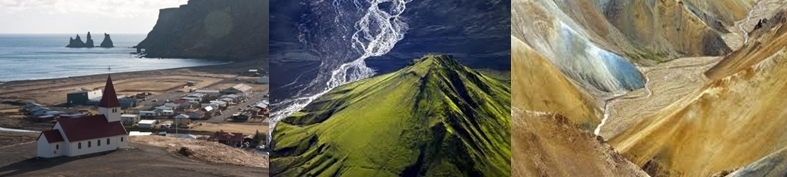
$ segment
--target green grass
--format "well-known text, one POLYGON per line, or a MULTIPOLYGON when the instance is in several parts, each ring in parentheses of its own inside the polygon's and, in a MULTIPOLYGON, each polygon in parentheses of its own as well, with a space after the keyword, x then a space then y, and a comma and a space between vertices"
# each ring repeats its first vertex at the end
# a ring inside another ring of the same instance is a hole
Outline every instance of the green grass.
POLYGON ((417 62, 396 72, 362 80, 339 87, 322 96, 298 113, 279 122, 273 132, 274 151, 271 155, 271 174, 286 176, 376 176, 510 176, 510 84, 487 76, 463 66, 449 56, 429 55, 417 62))

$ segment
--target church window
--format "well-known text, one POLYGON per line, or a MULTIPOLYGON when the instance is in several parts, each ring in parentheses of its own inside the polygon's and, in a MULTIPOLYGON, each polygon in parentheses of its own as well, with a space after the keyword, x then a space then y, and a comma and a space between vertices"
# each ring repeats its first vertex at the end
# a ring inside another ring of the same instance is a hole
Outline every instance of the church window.
POLYGON ((124 137, 121 137, 120 140, 122 143, 124 141, 124 137))
POLYGON ((110 143, 110 139, 108 138, 106 140, 108 146, 110 143))
POLYGON ((100 144, 100 140, 97 140, 97 146, 100 146, 101 142, 100 144))
POLYGON ((81 149, 81 143, 82 142, 78 143, 78 149, 81 149))
POLYGON ((88 147, 89 149, 92 145, 92 141, 88 141, 88 147))
POLYGON ((59 149, 59 145, 56 145, 56 149, 59 149))

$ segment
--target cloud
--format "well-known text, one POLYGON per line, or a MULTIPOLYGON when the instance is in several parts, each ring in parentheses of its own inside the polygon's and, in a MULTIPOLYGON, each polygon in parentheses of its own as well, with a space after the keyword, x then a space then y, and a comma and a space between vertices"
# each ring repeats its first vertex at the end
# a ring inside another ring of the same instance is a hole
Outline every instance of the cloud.
POLYGON ((22 15, 26 13, 39 13, 44 12, 50 14, 61 14, 82 13, 109 17, 132 18, 138 16, 154 16, 158 14, 158 9, 170 7, 176 7, 187 2, 187 0, 0 0, 0 12, 22 15))

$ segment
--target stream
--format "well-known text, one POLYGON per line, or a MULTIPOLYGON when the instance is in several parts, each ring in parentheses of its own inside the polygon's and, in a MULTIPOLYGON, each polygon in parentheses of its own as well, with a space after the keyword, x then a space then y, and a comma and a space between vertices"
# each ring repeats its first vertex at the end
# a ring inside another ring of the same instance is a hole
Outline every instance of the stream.
POLYGON ((763 2, 759 0, 755 2, 755 6, 749 11, 744 22, 739 23, 738 26, 739 30, 742 32, 742 36, 744 40, 743 44, 747 43, 749 35, 747 30, 744 29, 744 25, 749 24, 749 22, 750 22, 754 12, 761 11, 763 7, 762 3, 760 2, 763 2))
MULTIPOLYGON (((626 96, 629 92, 617 94, 609 98, 604 100, 603 117, 601 122, 594 131, 595 135, 599 136, 602 127, 607 121, 610 116, 610 109, 614 101, 622 100, 626 100, 643 99, 652 96, 653 92, 649 86, 650 81, 648 76, 651 72, 660 70, 673 69, 704 66, 710 64, 721 61, 717 59, 710 59, 709 61, 695 64, 689 64, 667 67, 654 67, 642 73, 645 78, 645 83, 644 88, 648 93, 644 95, 630 96, 626 96)), ((693 56, 688 58, 679 58, 671 61, 683 60, 691 58, 695 58, 693 56)))

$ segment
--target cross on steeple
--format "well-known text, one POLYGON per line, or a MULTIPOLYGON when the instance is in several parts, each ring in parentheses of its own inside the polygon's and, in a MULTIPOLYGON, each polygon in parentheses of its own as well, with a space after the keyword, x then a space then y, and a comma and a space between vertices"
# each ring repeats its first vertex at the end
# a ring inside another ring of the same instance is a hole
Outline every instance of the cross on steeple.
POLYGON ((110 74, 111 72, 111 66, 108 66, 107 69, 110 74))

